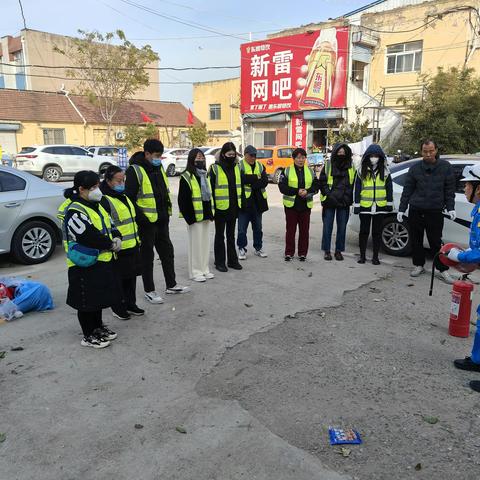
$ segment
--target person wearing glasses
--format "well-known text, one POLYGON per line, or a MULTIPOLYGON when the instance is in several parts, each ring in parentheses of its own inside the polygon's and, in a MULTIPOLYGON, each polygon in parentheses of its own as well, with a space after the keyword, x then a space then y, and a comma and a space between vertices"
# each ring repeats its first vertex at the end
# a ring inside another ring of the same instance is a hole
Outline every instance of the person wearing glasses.
POLYGON ((235 230, 238 213, 241 208, 242 194, 241 172, 237 162, 237 153, 235 145, 231 142, 227 142, 222 146, 218 160, 210 168, 208 175, 210 183, 215 214, 214 218, 215 224, 214 253, 214 260, 216 269, 221 272, 227 272, 229 268, 236 270, 242 269, 238 259, 235 243, 235 230))

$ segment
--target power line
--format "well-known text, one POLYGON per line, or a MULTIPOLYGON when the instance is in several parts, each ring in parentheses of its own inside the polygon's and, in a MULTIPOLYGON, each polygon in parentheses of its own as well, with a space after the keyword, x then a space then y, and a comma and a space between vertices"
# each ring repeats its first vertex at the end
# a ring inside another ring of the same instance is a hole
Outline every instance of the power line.
POLYGON ((24 13, 22 2, 21 0, 18 0, 20 8, 22 18, 25 31, 27 29, 26 22, 25 18, 24 13))
MULTIPOLYGON (((20 65, 2 62, 0 62, 0 65, 5 66, 23 68, 29 67, 33 68, 56 69, 85 70, 101 70, 124 71, 138 70, 138 68, 114 67, 88 67, 72 66, 62 65, 64 66, 52 65, 26 64, 20 65)), ((143 70, 176 71, 186 71, 190 70, 195 71, 211 70, 230 69, 236 69, 241 67, 238 65, 236 66, 215 66, 193 67, 144 67, 143 70)))
POLYGON ((131 0, 120 0, 121 2, 126 4, 137 8, 148 13, 150 13, 161 18, 201 30, 227 37, 236 38, 245 41, 249 39, 242 37, 237 35, 225 33, 195 22, 191 22, 176 16, 171 15, 163 14, 151 8, 135 2, 131 0))

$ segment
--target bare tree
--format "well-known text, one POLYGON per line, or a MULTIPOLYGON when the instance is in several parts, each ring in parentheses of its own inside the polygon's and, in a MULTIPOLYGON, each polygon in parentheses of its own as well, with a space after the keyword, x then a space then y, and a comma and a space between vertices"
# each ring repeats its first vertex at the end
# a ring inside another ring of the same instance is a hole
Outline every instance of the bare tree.
POLYGON ((98 108, 107 126, 105 143, 110 144, 113 122, 120 106, 124 101, 132 97, 139 90, 149 85, 149 76, 145 68, 148 64, 158 60, 158 56, 148 44, 139 48, 127 40, 123 31, 119 31, 102 34, 97 31, 90 32, 79 30, 80 38, 73 39, 71 46, 63 50, 54 46, 55 51, 68 57, 73 64, 71 68, 67 69, 67 76, 78 81, 78 93, 88 96, 90 102, 98 108))

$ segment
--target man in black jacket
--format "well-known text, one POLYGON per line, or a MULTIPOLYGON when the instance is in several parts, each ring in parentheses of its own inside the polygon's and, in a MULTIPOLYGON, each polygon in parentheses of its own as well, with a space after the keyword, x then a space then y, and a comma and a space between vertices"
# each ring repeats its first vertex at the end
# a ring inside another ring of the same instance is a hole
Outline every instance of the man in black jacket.
POLYGON ((254 254, 262 258, 268 257, 263 248, 262 214, 268 210, 268 206, 266 188, 268 184, 268 178, 264 166, 256 160, 257 151, 255 147, 249 145, 245 148, 244 157, 240 164, 242 184, 242 206, 239 212, 238 221, 238 229, 237 244, 239 251, 238 256, 239 260, 245 260, 247 251, 247 231, 250 221, 252 225, 254 254))
MULTIPOLYGON (((433 254, 437 254, 441 247, 444 218, 443 209, 447 210, 449 219, 454 221, 456 217, 455 210, 455 177, 450 163, 439 158, 437 144, 429 139, 422 142, 420 149, 424 160, 411 166, 407 174, 400 202, 397 218, 401 223, 409 205, 409 213, 408 217, 413 250, 412 257, 414 268, 411 273, 411 277, 416 277, 424 273, 425 255, 423 244, 425 231, 433 254)), ((440 262, 437 256, 435 260, 435 267, 438 271, 438 277, 448 283, 453 283, 454 279, 447 272, 448 268, 440 262)))
POLYGON ((160 258, 166 284, 165 292, 169 294, 186 293, 190 288, 181 286, 176 283, 174 263, 174 248, 169 236, 169 219, 172 207, 167 179, 160 160, 164 150, 163 144, 159 140, 149 139, 144 142, 144 151, 135 153, 130 160, 130 166, 126 172, 125 193, 130 199, 136 208, 136 217, 141 241, 142 275, 146 299, 151 303, 156 304, 163 303, 161 296, 156 292, 153 275, 154 247, 160 258))

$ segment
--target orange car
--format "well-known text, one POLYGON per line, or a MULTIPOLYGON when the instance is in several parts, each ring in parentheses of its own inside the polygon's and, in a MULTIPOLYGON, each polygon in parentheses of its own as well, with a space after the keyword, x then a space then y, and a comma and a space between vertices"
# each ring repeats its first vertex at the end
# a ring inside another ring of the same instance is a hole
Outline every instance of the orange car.
POLYGON ((293 164, 292 152, 296 147, 286 145, 288 146, 277 146, 258 148, 257 151, 257 158, 264 166, 269 179, 275 183, 279 182, 280 175, 285 168, 293 164))

